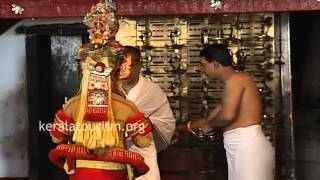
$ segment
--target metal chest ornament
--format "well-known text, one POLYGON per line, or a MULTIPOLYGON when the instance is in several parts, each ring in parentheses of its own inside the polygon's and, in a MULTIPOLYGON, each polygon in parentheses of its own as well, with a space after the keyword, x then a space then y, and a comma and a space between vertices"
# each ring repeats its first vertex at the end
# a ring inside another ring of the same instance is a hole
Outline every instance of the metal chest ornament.
POLYGON ((112 90, 110 89, 109 85, 113 82, 109 83, 110 79, 109 78, 107 78, 111 76, 112 68, 110 67, 106 67, 104 63, 100 62, 98 62, 94 65, 90 65, 89 67, 89 71, 90 71, 87 89, 88 89, 87 96, 87 108, 86 113, 84 118, 89 120, 91 119, 95 121, 99 121, 108 120, 108 118, 101 114, 107 114, 108 112, 108 105, 109 107, 108 98, 108 92, 112 90))

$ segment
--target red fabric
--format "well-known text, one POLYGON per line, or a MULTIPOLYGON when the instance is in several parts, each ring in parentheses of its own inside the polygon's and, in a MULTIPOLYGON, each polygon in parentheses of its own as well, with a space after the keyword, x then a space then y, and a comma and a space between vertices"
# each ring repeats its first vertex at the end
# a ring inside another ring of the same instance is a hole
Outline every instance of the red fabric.
POLYGON ((79 145, 60 144, 54 149, 49 152, 49 159, 56 165, 61 168, 63 168, 63 165, 66 159, 66 158, 82 160, 94 160, 108 162, 112 162, 124 164, 130 164, 135 170, 135 176, 137 177, 141 175, 143 175, 149 171, 149 167, 145 164, 144 159, 142 156, 137 153, 133 152, 123 149, 119 148, 115 148, 109 149, 109 150, 106 154, 99 156, 95 156, 91 154, 90 153, 89 149, 79 145))
POLYGON ((73 119, 66 115, 64 113, 62 109, 61 109, 57 112, 56 116, 57 115, 59 119, 65 122, 67 122, 68 126, 70 124, 73 124, 74 120, 73 122, 73 119))
POLYGON ((146 128, 145 126, 144 133, 141 134, 144 135, 144 136, 148 134, 152 131, 152 125, 148 125, 146 128))
POLYGON ((127 180, 127 170, 104 170, 100 169, 84 168, 78 168, 75 170, 75 174, 71 175, 70 176, 69 180, 127 180))
POLYGON ((107 115, 107 114, 91 113, 85 113, 84 118, 86 121, 99 122, 103 121, 107 121, 108 120, 107 115))
POLYGON ((53 124, 53 126, 50 133, 51 133, 52 136, 58 139, 62 139, 65 138, 66 135, 60 131, 59 131, 58 127, 57 129, 55 124, 53 124))
POLYGON ((128 119, 127 122, 128 124, 132 124, 144 118, 144 114, 143 113, 139 113, 134 116, 128 119))
POLYGON ((67 158, 66 160, 68 167, 68 171, 72 171, 70 170, 75 169, 76 165, 76 160, 72 158, 67 158))
POLYGON ((93 121, 97 122, 104 121, 108 121, 108 108, 106 107, 88 107, 84 116, 84 119, 87 121, 93 121))

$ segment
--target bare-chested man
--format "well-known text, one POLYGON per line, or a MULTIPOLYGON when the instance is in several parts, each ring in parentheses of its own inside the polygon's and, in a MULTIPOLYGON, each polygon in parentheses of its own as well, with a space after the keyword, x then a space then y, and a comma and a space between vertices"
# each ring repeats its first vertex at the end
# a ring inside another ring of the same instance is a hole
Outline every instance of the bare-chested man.
POLYGON ((224 146, 226 150, 228 165, 228 172, 229 180, 273 180, 274 149, 264 135, 260 125, 262 112, 262 104, 259 92, 253 79, 249 76, 243 73, 236 72, 232 66, 232 58, 229 49, 223 45, 208 45, 199 53, 202 58, 201 62, 204 72, 210 80, 221 80, 224 84, 224 90, 221 103, 217 108, 210 112, 208 117, 188 123, 188 130, 191 131, 201 129, 206 133, 210 132, 213 128, 223 128, 224 136, 224 146))

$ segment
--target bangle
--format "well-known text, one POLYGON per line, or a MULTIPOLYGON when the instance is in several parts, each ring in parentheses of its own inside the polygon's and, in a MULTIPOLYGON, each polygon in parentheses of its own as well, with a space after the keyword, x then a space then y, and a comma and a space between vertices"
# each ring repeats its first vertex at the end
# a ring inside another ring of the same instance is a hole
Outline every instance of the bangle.
POLYGON ((193 134, 194 135, 199 136, 192 130, 191 125, 192 121, 188 121, 187 124, 187 130, 193 134))

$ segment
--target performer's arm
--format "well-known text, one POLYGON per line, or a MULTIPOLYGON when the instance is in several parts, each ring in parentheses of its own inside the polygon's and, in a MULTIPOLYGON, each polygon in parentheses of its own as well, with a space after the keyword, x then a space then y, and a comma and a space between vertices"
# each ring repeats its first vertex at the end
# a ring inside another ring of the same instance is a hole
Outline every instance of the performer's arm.
POLYGON ((67 143, 68 140, 71 139, 73 133, 74 125, 74 121, 72 117, 72 113, 74 112, 74 108, 75 102, 74 104, 74 99, 70 99, 66 104, 63 109, 58 110, 58 111, 55 115, 55 116, 52 128, 50 132, 50 134, 54 143, 67 143))
POLYGON ((130 138, 131 137, 132 138, 135 145, 139 147, 147 147, 151 145, 152 139, 152 125, 151 121, 147 118, 145 118, 143 113, 139 113, 134 116, 128 119, 126 126, 126 130, 130 138))

